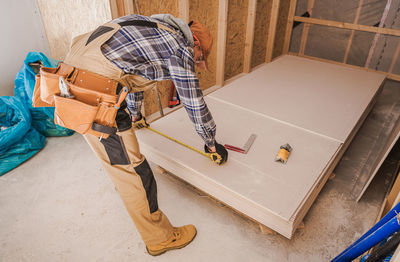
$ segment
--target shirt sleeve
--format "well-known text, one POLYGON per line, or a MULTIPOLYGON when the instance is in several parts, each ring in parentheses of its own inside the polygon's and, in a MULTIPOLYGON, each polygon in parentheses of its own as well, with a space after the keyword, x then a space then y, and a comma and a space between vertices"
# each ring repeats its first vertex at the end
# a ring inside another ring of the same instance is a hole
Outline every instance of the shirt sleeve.
POLYGON ((190 119, 193 123, 197 133, 201 136, 207 146, 211 147, 215 145, 216 126, 212 116, 203 98, 203 94, 199 86, 199 82, 194 69, 194 62, 191 53, 185 48, 181 48, 168 59, 168 67, 172 81, 173 81, 181 101, 187 112, 190 119))
POLYGON ((134 93, 129 93, 126 98, 127 106, 128 109, 131 114, 132 118, 141 115, 141 109, 143 101, 143 92, 136 92, 134 93))

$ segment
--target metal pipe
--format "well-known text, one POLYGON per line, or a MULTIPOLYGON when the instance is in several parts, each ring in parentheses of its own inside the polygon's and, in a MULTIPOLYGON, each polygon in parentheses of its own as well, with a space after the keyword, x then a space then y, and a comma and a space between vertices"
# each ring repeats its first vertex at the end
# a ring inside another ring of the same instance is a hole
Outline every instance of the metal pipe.
POLYGON ((395 216, 400 213, 400 201, 396 206, 391 209, 384 217, 369 230, 356 241, 344 250, 341 254, 344 253, 350 249, 361 241, 379 228, 386 223, 395 216))
POLYGON ((381 241, 399 230, 400 230, 400 214, 392 217, 390 220, 363 239, 356 244, 349 248, 344 251, 332 260, 331 262, 347 262, 351 261, 359 256, 377 244, 381 241))

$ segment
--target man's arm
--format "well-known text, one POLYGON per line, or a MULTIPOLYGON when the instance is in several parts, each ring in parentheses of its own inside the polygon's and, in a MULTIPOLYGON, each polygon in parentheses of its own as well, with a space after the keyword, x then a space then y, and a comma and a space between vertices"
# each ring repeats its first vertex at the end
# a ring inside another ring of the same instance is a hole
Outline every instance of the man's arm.
POLYGON ((216 126, 212 116, 203 98, 202 92, 199 86, 199 82, 194 69, 194 62, 191 53, 185 48, 181 48, 168 59, 168 67, 171 78, 174 83, 182 104, 184 105, 190 119, 193 123, 197 133, 201 136, 205 143, 209 148, 213 148, 215 145, 216 126))
POLYGON ((128 109, 131 114, 132 118, 133 122, 134 121, 141 117, 141 109, 143 101, 143 92, 136 92, 134 93, 129 93, 126 98, 127 106, 128 109))

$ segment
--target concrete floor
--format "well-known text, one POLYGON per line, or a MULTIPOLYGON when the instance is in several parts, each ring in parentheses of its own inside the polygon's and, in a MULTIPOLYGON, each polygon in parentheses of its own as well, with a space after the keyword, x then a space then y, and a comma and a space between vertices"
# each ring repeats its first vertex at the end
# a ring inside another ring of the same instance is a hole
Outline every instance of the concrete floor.
POLYGON ((328 261, 340 252, 369 228, 374 223, 384 194, 385 178, 376 179, 360 203, 356 203, 341 189, 349 178, 336 176, 327 183, 304 220, 305 227, 297 230, 291 241, 275 233, 262 233, 257 224, 239 215, 186 184, 152 165, 158 183, 160 208, 169 216, 172 223, 177 226, 193 222, 197 227, 199 233, 193 243, 181 250, 168 252, 160 257, 152 257, 148 255, 138 233, 123 206, 116 191, 104 170, 80 135, 68 137, 47 139, 47 146, 33 158, 0 178, 0 261, 135 261, 308 261, 328 261))

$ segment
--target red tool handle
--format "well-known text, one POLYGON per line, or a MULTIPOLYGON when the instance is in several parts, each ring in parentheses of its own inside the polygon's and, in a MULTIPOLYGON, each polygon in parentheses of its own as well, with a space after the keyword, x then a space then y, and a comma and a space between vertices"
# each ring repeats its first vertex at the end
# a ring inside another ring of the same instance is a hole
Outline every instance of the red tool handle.
POLYGON ((245 153, 245 150, 241 148, 236 147, 231 145, 225 144, 224 147, 229 150, 235 151, 241 153, 245 153))

